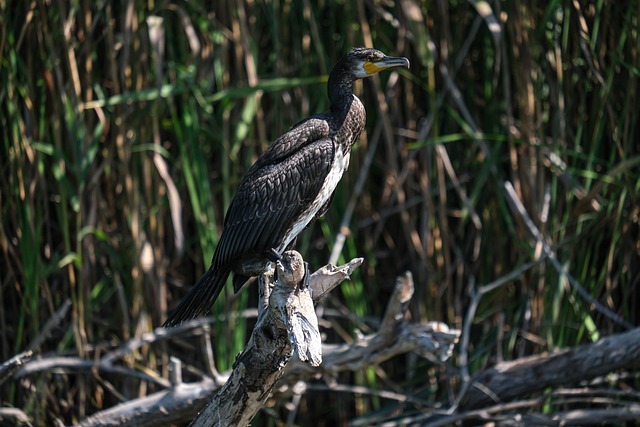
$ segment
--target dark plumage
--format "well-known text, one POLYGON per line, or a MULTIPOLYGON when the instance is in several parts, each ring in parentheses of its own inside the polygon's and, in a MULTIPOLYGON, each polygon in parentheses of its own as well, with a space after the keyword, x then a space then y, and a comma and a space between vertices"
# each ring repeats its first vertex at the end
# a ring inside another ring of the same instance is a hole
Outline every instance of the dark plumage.
POLYGON ((337 184, 348 166, 350 151, 364 127, 366 116, 364 106, 353 93, 352 86, 354 81, 393 67, 410 67, 407 58, 388 57, 376 49, 354 48, 344 55, 333 68, 328 81, 328 93, 331 104, 331 110, 300 121, 272 144, 247 172, 226 214, 223 231, 209 269, 183 299, 165 322, 165 326, 174 326, 207 312, 220 293, 230 273, 234 273, 233 284, 236 293, 251 276, 256 276, 263 272, 270 262, 277 259, 309 223, 326 212, 337 184))

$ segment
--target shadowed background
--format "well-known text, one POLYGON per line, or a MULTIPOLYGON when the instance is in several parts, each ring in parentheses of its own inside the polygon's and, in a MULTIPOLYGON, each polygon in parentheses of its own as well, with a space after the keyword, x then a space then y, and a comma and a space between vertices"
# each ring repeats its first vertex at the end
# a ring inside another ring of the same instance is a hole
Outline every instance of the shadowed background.
MULTIPOLYGON (((412 320, 438 320, 462 329, 471 296, 479 288, 515 271, 513 277, 480 299, 471 321, 462 372, 459 359, 441 367, 412 355, 335 379, 340 383, 407 393, 430 405, 449 404, 467 368, 470 374, 495 362, 589 342, 624 328, 576 292, 563 270, 594 299, 630 324, 638 324, 640 294, 640 142, 638 98, 640 3, 602 0, 597 2, 370 1, 96 2, 3 1, 0 5, 0 169, 0 359, 5 360, 25 349, 93 358, 125 341, 161 325, 169 311, 209 265, 228 205, 245 171, 274 139, 303 117, 327 109, 326 80, 333 63, 351 46, 370 46, 411 61, 411 69, 388 73, 356 83, 355 91, 368 109, 367 125, 328 213, 299 238, 297 248, 313 268, 362 256, 366 263, 324 302, 327 337, 334 342, 354 339, 354 330, 370 331, 382 315, 396 276, 410 269, 416 282, 412 320), (506 180, 510 182, 539 233, 535 236, 511 204, 506 180), (45 324, 70 299, 70 311, 49 330, 45 324)), ((159 385, 128 375, 102 375, 88 371, 80 374, 44 374, 0 385, 1 405, 22 407, 38 425, 49 425, 57 418, 68 424, 119 402, 158 390, 159 385)), ((425 408, 365 394, 310 390, 301 398, 295 422, 302 425, 342 424, 375 412, 387 417, 425 408)), ((217 369, 228 370, 254 325, 255 284, 234 297, 229 285, 214 307, 214 315, 225 314, 212 324, 212 340, 217 369)), ((206 361, 203 337, 186 337, 183 341, 148 345, 123 361, 128 368, 166 377, 169 352, 185 360, 185 380, 197 379, 206 361)), ((281 400, 259 415, 256 424, 274 425, 287 419, 281 400)))

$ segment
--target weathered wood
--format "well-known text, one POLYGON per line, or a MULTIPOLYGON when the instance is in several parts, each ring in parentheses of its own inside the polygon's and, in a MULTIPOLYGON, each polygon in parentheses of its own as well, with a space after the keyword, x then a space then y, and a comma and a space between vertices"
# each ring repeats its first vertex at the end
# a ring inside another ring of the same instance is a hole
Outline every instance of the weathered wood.
POLYGON ((271 275, 262 275, 261 296, 268 299, 268 306, 262 301, 259 317, 246 348, 236 359, 230 378, 193 422, 192 427, 226 426, 247 425, 264 403, 271 393, 276 382, 283 374, 284 368, 294 352, 289 336, 288 326, 291 322, 290 316, 296 316, 294 305, 304 298, 312 305, 310 294, 301 288, 305 273, 305 265, 299 253, 290 250, 283 255, 282 261, 277 263, 277 283, 273 286, 271 275))
MULTIPOLYGON (((414 288, 412 278, 409 272, 398 280, 379 331, 359 338, 353 343, 342 345, 322 345, 322 364, 318 367, 302 362, 297 358, 292 358, 278 384, 287 387, 299 383, 300 376, 325 375, 348 370, 356 370, 383 362, 396 355, 413 351, 432 360, 442 362, 449 357, 459 334, 458 330, 449 330, 446 325, 436 322, 426 324, 412 323, 407 320, 406 311, 414 288)), ((196 383, 183 384, 161 392, 128 402, 98 413, 82 421, 80 426, 115 425, 124 424, 137 426, 166 425, 194 417, 210 398, 219 388, 213 381, 207 379, 196 383)), ((314 301, 319 300, 349 276, 363 261, 360 257, 340 267, 326 266, 309 276, 308 285, 314 301)), ((233 387, 255 391, 251 394, 261 399, 268 397, 267 392, 258 393, 253 381, 249 382, 247 366, 262 369, 267 366, 262 362, 253 363, 250 357, 267 357, 245 354, 247 349, 238 358, 233 371, 246 376, 227 381, 230 388, 223 397, 221 390, 217 402, 226 399, 229 404, 245 399, 240 395, 232 393, 233 387)), ((269 273, 260 279, 259 317, 264 316, 270 304, 273 274, 269 273)), ((281 323, 278 333, 280 339, 293 338, 286 325, 281 323)), ((256 333, 262 336, 251 344, 255 347, 256 342, 264 344, 264 330, 270 330, 267 335, 276 333, 267 327, 256 333)), ((295 307, 302 292, 293 292, 288 300, 295 307)), ((167 339, 166 329, 157 334, 157 339, 167 339)), ((275 375, 259 379, 267 384, 275 379, 275 375)), ((221 421, 232 422, 234 416, 223 415, 221 421)), ((109 365, 115 361, 112 356, 104 355, 109 365)), ((298 353, 305 353, 305 346, 299 346, 298 353)), ((245 406, 239 406, 231 411, 245 410, 245 406)), ((152 342, 154 338, 150 336, 145 339, 146 343, 152 342)), ((218 404, 211 404, 213 415, 218 404)), ((306 312, 294 309, 294 314, 306 312)), ((252 405, 254 411, 262 405, 252 405)), ((123 348, 136 347, 133 343, 123 348)), ((305 331, 306 327, 300 327, 299 331, 305 331)), ((245 419, 235 421, 249 423, 245 419)), ((225 379, 230 375, 220 375, 225 379)), ((286 348, 289 353, 294 349, 286 348)))
POLYGON ((82 420, 76 427, 119 426, 153 427, 170 425, 183 422, 196 416, 199 410, 209 401, 211 394, 220 388, 210 379, 206 379, 196 383, 184 383, 160 392, 154 393, 143 398, 130 400, 105 410, 96 413, 82 420))
POLYGON ((471 380, 471 384, 460 404, 460 410, 472 409, 510 400, 544 390, 545 388, 576 383, 594 378, 622 368, 637 366, 640 362, 640 327, 627 332, 603 338, 592 344, 584 345, 568 350, 562 350, 555 353, 517 359, 513 361, 499 363, 494 367, 481 372, 471 380))
POLYGON ((4 383, 10 377, 33 356, 33 350, 28 350, 18 354, 6 361, 0 365, 0 384, 4 383))
MULTIPOLYGON (((493 405, 466 411, 427 413, 405 418, 406 425, 427 425, 431 427, 448 427, 454 425, 488 425, 552 427, 564 426, 611 425, 640 419, 640 404, 625 399, 624 395, 616 399, 608 399, 594 391, 588 399, 574 398, 570 404, 581 405, 580 409, 573 409, 550 413, 540 413, 540 407, 544 405, 544 398, 527 399, 493 405), (593 408, 595 401, 601 405, 605 402, 612 407, 603 409, 599 408, 593 408)), ((625 397, 634 399, 631 392, 625 397)))
POLYGON ((21 409, 15 408, 5 407, 7 408, 0 408, 0 425, 5 426, 32 426, 30 417, 23 411, 21 409))
POLYGON ((336 287, 341 284, 344 280, 349 279, 350 274, 363 263, 363 258, 356 258, 341 266, 325 265, 312 274, 309 279, 309 288, 311 289, 313 301, 317 302, 323 298, 336 287))
MULTIPOLYGON (((321 373, 330 375, 338 372, 350 370, 355 371, 384 362, 397 355, 410 352, 414 352, 436 363, 443 363, 452 355, 454 344, 459 340, 460 330, 451 329, 445 324, 439 322, 417 323, 412 323, 407 320, 407 314, 408 304, 414 293, 414 284, 412 274, 408 272, 398 278, 394 291, 390 297, 384 317, 377 332, 360 337, 352 343, 339 345, 327 344, 323 345, 323 364, 317 367, 311 367, 292 359, 287 369, 287 374, 296 375, 302 373, 317 375, 321 373)), ((289 383, 295 383, 292 379, 289 383)))

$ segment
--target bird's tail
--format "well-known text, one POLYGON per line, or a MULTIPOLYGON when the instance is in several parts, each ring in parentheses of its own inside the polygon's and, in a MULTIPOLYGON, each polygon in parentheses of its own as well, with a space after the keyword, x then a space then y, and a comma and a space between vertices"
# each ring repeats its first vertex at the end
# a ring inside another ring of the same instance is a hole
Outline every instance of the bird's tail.
POLYGON ((165 327, 174 327, 188 320, 195 318, 208 312, 222 290, 226 282, 229 272, 227 271, 220 271, 211 267, 198 281, 181 301, 163 325, 165 327))

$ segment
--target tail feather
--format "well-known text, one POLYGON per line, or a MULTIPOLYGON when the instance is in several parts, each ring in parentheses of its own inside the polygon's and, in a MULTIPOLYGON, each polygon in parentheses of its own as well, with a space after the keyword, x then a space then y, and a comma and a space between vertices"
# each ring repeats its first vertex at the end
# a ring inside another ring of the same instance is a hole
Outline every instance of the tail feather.
POLYGON ((221 272, 211 267, 198 281, 181 301, 163 325, 165 327, 174 327, 184 322, 195 318, 208 312, 222 290, 226 282, 229 272, 221 272))

